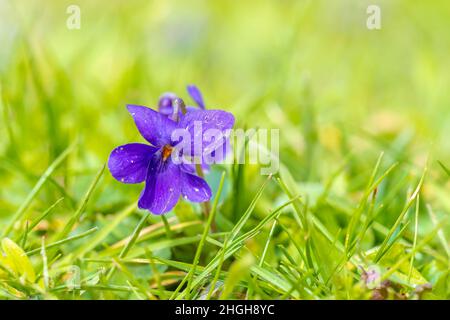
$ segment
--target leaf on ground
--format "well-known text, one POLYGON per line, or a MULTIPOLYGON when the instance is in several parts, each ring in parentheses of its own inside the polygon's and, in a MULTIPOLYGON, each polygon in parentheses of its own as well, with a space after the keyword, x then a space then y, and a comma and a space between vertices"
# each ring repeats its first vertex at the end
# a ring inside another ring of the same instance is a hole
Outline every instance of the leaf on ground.
POLYGON ((36 276, 32 265, 24 250, 9 238, 4 238, 1 242, 3 252, 3 256, 0 257, 0 264, 2 265, 9 271, 18 277, 23 277, 31 283, 34 283, 36 279, 36 276))

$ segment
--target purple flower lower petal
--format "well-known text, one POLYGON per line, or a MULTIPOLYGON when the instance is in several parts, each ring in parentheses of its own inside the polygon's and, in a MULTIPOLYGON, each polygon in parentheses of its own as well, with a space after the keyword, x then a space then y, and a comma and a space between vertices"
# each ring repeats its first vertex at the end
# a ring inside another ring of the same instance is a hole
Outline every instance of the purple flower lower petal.
POLYGON ((188 199, 189 201, 196 202, 205 202, 210 200, 211 196, 211 190, 205 180, 197 176, 184 172, 182 172, 182 187, 181 192, 184 198, 188 199))
POLYGON ((138 204, 139 208, 148 210, 157 215, 165 213, 171 210, 177 203, 181 194, 181 183, 180 178, 181 174, 179 166, 173 164, 170 159, 163 163, 159 154, 155 154, 150 163, 147 175, 145 188, 140 197, 138 204))
POLYGON ((160 147, 171 142, 171 135, 173 130, 177 128, 177 124, 173 121, 169 119, 165 116, 149 108, 143 106, 131 105, 127 105, 127 108, 134 120, 139 131, 144 138, 154 146, 160 147))
POLYGON ((188 85, 187 88, 187 90, 189 94, 191 97, 201 109, 205 109, 205 106, 203 98, 201 93, 199 89, 194 85, 188 85))
POLYGON ((112 175, 115 179, 124 183, 140 183, 145 180, 147 173, 147 169, 151 158, 158 149, 148 145, 137 143, 132 143, 116 147, 111 153, 108 162, 108 167, 112 175))

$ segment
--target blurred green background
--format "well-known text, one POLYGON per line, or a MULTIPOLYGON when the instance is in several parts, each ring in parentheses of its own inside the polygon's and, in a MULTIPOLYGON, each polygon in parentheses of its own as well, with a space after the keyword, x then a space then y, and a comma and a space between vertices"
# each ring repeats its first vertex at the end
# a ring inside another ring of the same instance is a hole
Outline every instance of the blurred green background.
POLYGON ((382 30, 366 29, 366 7, 374 1, 164 1, 47 1, 45 5, 37 2, 1 0, 0 5, 0 75, 2 100, 0 153, 9 172, 2 171, 0 210, 6 214, 15 208, 28 192, 20 174, 39 175, 68 144, 76 139, 80 141, 77 158, 68 169, 80 175, 95 171, 116 145, 140 139, 124 105, 132 103, 155 107, 161 92, 172 91, 186 98, 185 84, 196 83, 202 90, 208 106, 233 111, 240 127, 281 128, 281 160, 298 180, 316 180, 328 176, 337 162, 351 152, 371 166, 381 150, 419 170, 430 152, 445 163, 450 157, 450 97, 448 90, 450 71, 449 1, 436 1, 431 5, 421 1, 377 1, 381 8, 382 30), (66 27, 67 7, 75 3, 81 8, 81 30, 70 30, 66 27))
MULTIPOLYGON (((355 206, 381 152, 385 152, 382 169, 397 161, 400 167, 380 188, 380 201, 385 204, 376 221, 389 228, 398 216, 408 192, 415 187, 428 159, 429 170, 424 187, 422 201, 431 205, 440 219, 450 213, 450 181, 437 160, 450 167, 450 2, 445 0, 432 2, 403 0, 269 1, 233 1, 229 0, 201 1, 60 1, 0 1, 0 221, 6 221, 22 203, 39 177, 56 157, 74 141, 78 141, 77 148, 35 200, 26 215, 33 216, 42 211, 62 195, 65 203, 57 208, 48 230, 60 229, 68 212, 73 210, 111 150, 118 145, 142 140, 125 108, 128 103, 156 107, 159 95, 167 91, 175 92, 189 101, 185 91, 186 84, 194 83, 202 90, 207 106, 231 111, 237 119, 237 127, 279 128, 282 174, 297 187, 313 206, 335 170, 348 159, 346 169, 332 184, 329 203, 314 212, 334 234, 346 226, 350 208, 355 206), (369 4, 378 4, 381 9, 381 30, 368 30, 366 9, 369 4), (74 3, 81 8, 81 29, 68 30, 66 8, 74 3)), ((102 219, 136 200, 142 186, 127 186, 114 181, 107 172, 88 206, 88 219, 102 219)), ((264 179, 255 168, 249 166, 235 198, 219 214, 234 223, 264 179)), ((257 204, 256 219, 286 198, 278 187, 270 186, 270 191, 257 204)), ((422 205, 419 234, 424 235, 433 227, 422 205)), ((367 247, 379 244, 383 237, 375 232, 367 241, 367 247)), ((214 190, 217 186, 217 171, 209 178, 214 190)), ((117 235, 117 240, 130 233, 128 229, 117 235)))

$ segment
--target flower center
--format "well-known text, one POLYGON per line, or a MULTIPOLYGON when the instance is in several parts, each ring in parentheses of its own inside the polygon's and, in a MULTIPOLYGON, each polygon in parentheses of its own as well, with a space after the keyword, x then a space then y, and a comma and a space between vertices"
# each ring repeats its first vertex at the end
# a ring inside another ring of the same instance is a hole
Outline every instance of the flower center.
POLYGON ((163 161, 166 161, 171 154, 173 149, 173 147, 171 145, 167 144, 164 147, 163 145, 162 152, 162 157, 163 161))

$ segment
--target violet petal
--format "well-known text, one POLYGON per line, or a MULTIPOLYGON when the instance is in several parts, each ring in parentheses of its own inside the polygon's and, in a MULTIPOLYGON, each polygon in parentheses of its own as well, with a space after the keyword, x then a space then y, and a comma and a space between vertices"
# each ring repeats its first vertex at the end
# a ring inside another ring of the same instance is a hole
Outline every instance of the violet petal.
POLYGON ((141 194, 138 204, 139 208, 148 210, 155 214, 159 215, 170 211, 177 203, 181 194, 180 168, 169 159, 164 164, 158 152, 152 159, 150 163, 147 175, 145 188, 141 194))
MULTIPOLYGON (((219 130, 224 134, 225 134, 227 130, 232 128, 234 124, 234 117, 231 113, 220 110, 202 110, 198 110, 189 112, 184 115, 179 122, 179 126, 187 130, 191 136, 191 155, 200 156, 200 155, 204 156, 207 147, 211 147, 212 142, 205 139, 204 134, 207 130, 214 129, 219 130), (199 132, 199 125, 201 125, 201 132, 199 132)), ((223 136, 221 140, 214 143, 215 147, 213 148, 216 150, 226 143, 227 137, 223 136)))
POLYGON ((211 190, 205 180, 197 176, 184 172, 182 172, 182 187, 181 191, 183 196, 190 201, 195 202, 202 202, 209 201, 211 197, 211 190))
POLYGON ((154 146, 160 147, 171 142, 171 135, 173 130, 177 128, 177 124, 173 121, 169 119, 165 116, 149 108, 143 106, 131 105, 127 105, 128 110, 132 116, 139 131, 144 138, 154 146))
POLYGON ((123 145, 116 148, 112 151, 108 160, 108 167, 112 175, 115 179, 124 183, 140 183, 145 180, 150 159, 157 150, 158 149, 148 145, 137 143, 132 143, 123 145))
POLYGON ((194 85, 188 85, 187 88, 187 90, 189 94, 191 97, 201 109, 205 109, 205 106, 203 98, 201 93, 199 89, 194 85))

